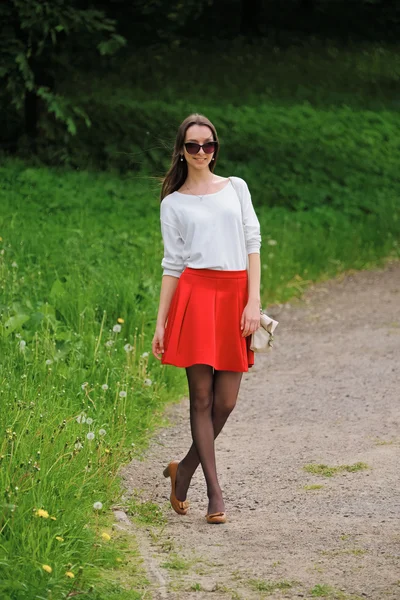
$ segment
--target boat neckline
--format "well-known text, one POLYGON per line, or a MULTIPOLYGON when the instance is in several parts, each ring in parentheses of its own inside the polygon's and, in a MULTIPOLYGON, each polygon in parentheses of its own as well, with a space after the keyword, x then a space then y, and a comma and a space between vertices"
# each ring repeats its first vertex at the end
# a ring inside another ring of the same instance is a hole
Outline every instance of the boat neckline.
POLYGON ((190 194, 186 194, 176 191, 174 192, 182 196, 195 197, 199 197, 203 198, 211 196, 213 196, 220 193, 226 189, 229 185, 229 184, 233 185, 229 176, 228 179, 228 183, 221 189, 216 192, 211 193, 202 195, 190 194))

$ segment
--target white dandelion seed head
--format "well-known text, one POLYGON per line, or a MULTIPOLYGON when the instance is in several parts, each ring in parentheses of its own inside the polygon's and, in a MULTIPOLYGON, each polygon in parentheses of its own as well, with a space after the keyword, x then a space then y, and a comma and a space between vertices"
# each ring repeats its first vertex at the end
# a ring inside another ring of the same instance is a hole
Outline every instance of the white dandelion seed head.
POLYGON ((149 356, 149 352, 143 352, 141 355, 142 358, 147 358, 149 356))
POLYGON ((133 350, 133 346, 130 344, 128 343, 124 345, 124 349, 127 353, 132 351, 133 350))
POLYGON ((86 422, 89 426, 90 425, 93 423, 93 419, 89 417, 87 419, 86 417, 86 422))
POLYGON ((81 389, 83 390, 87 387, 88 383, 89 382, 85 382, 81 385, 81 389))
POLYGON ((127 396, 127 392, 123 390, 122 389, 119 393, 119 395, 122 399, 123 398, 127 396))
POLYGON ((20 351, 24 351, 26 347, 26 341, 21 339, 19 343, 19 347, 20 351))
POLYGON ((114 343, 114 341, 112 340, 108 340, 105 344, 106 347, 112 347, 114 343))
POLYGON ((278 242, 275 240, 271 239, 270 238, 267 242, 268 245, 272 246, 276 246, 278 242))
POLYGON ((108 391, 109 387, 107 384, 103 384, 101 387, 102 389, 106 391, 107 389, 108 391))
POLYGON ((152 380, 148 378, 147 377, 144 381, 144 385, 149 386, 153 385, 152 384, 152 380))
POLYGON ((11 265, 13 268, 18 268, 18 265, 16 261, 13 261, 11 265))
POLYGON ((78 415, 78 418, 77 416, 76 420, 79 424, 84 423, 85 423, 86 419, 87 418, 83 415, 78 415))
POLYGON ((101 510, 103 508, 103 504, 99 501, 98 501, 93 504, 93 508, 96 510, 101 510))
POLYGON ((93 440, 95 438, 95 434, 93 432, 89 432, 86 436, 88 440, 93 440))
POLYGON ((99 435, 102 436, 104 436, 106 434, 106 430, 104 429, 100 429, 99 431, 99 435))
POLYGON ((120 331, 121 333, 121 325, 119 324, 115 324, 113 327, 113 332, 119 333, 120 331))
POLYGON ((47 359, 45 362, 46 365, 49 365, 53 363, 54 362, 50 359, 47 359))

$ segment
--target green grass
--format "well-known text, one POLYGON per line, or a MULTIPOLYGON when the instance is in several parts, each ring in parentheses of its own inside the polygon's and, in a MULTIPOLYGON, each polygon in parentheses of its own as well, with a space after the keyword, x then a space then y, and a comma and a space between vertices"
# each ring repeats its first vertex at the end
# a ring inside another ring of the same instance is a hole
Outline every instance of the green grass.
POLYGON ((149 501, 142 501, 138 498, 134 498, 130 500, 128 507, 128 514, 134 518, 136 522, 154 527, 159 527, 165 525, 167 521, 165 516, 158 505, 149 501))
POLYGON ((188 571, 191 565, 191 562, 186 560, 179 556, 175 553, 171 553, 168 558, 168 560, 163 562, 160 567, 174 571, 188 571))
POLYGON ((348 465, 330 466, 323 464, 310 464, 303 466, 304 470, 311 474, 318 475, 326 477, 331 477, 339 473, 344 472, 354 472, 370 468, 366 463, 358 462, 352 465, 348 465))
POLYGON ((277 590, 282 590, 291 588, 295 583, 287 581, 269 581, 257 579, 251 579, 247 582, 251 588, 256 591, 271 593, 277 590))
POLYGON ((356 595, 348 594, 339 590, 338 590, 327 584, 317 584, 309 592, 314 599, 314 597, 321 598, 327 598, 330 600, 362 600, 362 597, 356 595))
POLYGON ((328 585, 324 584, 318 584, 314 586, 310 592, 313 597, 329 597, 332 593, 334 591, 332 587, 328 585))

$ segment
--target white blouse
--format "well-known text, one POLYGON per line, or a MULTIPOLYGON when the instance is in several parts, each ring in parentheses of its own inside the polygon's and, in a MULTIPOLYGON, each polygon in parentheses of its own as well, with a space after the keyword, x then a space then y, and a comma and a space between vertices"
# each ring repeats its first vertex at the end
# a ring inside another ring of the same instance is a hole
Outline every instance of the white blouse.
POLYGON ((248 187, 245 181, 238 177, 231 177, 225 187, 217 192, 204 195, 201 200, 198 196, 185 194, 176 191, 163 198, 160 207, 161 230, 164 246, 164 256, 161 263, 164 275, 171 275, 179 278, 186 266, 196 269, 204 268, 220 270, 241 270, 248 269, 248 253, 260 253, 261 239, 259 221, 255 212, 248 187), (238 195, 230 180, 234 180, 238 195))

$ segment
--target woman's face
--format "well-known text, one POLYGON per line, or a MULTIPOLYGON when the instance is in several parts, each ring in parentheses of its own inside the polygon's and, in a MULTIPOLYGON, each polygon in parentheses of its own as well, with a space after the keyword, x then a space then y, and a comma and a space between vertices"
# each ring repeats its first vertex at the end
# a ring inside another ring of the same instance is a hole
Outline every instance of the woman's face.
MULTIPOLYGON (((213 141, 213 136, 212 132, 208 126, 193 124, 186 131, 184 142, 195 142, 201 144, 203 144, 209 141, 213 141)), ((183 147, 183 153, 189 168, 191 167, 197 170, 207 169, 209 164, 212 160, 213 154, 206 154, 202 147, 196 155, 192 155, 187 152, 185 147, 183 147)))

